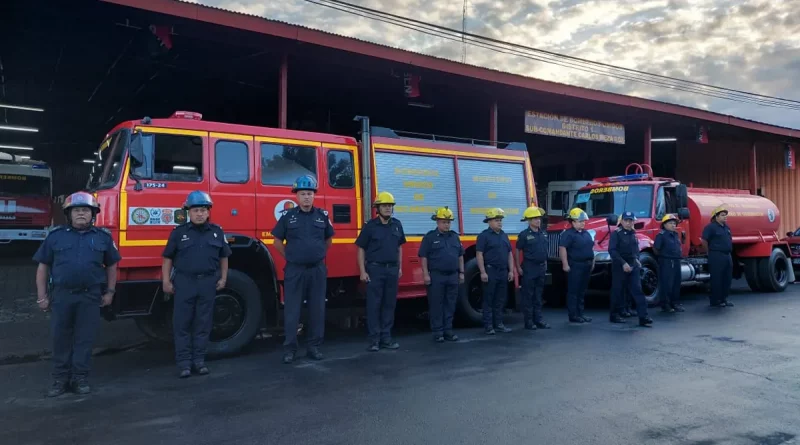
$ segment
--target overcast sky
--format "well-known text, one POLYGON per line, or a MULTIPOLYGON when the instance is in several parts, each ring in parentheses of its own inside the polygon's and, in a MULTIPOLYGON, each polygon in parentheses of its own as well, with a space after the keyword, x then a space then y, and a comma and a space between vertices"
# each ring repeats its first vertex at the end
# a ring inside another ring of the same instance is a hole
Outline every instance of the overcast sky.
MULTIPOLYGON (((800 0, 593 0, 469 0, 467 31, 481 35, 602 62, 762 94, 800 100, 800 0)), ((800 128, 800 112, 729 101, 623 81, 474 47, 467 47, 467 62, 532 77, 681 104, 788 127, 800 128)), ((289 22, 422 53, 461 61, 461 44, 341 12, 301 0, 195 0, 203 4, 289 22)), ((348 0, 353 3, 453 28, 461 28, 463 0, 348 0)))

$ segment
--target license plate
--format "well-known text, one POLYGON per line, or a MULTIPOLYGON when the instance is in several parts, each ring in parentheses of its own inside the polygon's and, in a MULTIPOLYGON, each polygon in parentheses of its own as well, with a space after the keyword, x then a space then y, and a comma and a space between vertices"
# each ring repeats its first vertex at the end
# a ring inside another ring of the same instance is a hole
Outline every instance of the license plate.
POLYGON ((796 258, 792 260, 793 265, 794 264, 796 264, 800 265, 800 258, 796 258))

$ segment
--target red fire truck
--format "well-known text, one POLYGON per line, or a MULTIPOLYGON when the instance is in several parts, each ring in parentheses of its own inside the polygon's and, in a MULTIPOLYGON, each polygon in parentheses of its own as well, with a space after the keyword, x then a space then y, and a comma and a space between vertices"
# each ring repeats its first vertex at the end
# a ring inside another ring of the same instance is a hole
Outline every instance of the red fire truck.
POLYGON ((357 117, 362 123, 361 138, 203 121, 198 113, 178 112, 168 118, 123 122, 113 129, 103 141, 87 188, 96 194, 102 208, 96 223, 111 232, 122 254, 115 303, 107 318, 135 317, 140 327, 152 336, 169 338, 170 303, 161 291, 161 254, 171 229, 187 220, 181 205, 191 190, 207 190, 215 201, 211 219, 222 226, 233 251, 226 288, 217 293, 210 350, 217 354, 240 352, 257 334, 263 320, 278 323, 282 302, 283 258, 274 252, 271 231, 283 213, 297 204, 290 190, 294 180, 305 173, 317 176, 320 187, 314 204, 326 210, 336 231, 328 257, 328 307, 359 307, 359 276, 354 242, 364 222, 374 215, 371 203, 378 190, 391 191, 398 202, 394 213, 403 223, 408 242, 404 249, 399 298, 423 298, 426 292, 417 252, 422 236, 436 226, 430 217, 439 206, 449 206, 457 216, 452 229, 460 233, 466 249, 466 282, 458 304, 460 316, 474 322, 480 321, 481 293, 474 246, 477 235, 487 227, 482 221, 487 208, 500 207, 506 211, 505 230, 516 235, 525 225, 519 220, 528 203, 535 202, 534 180, 525 144, 517 143, 482 146, 403 136, 387 128, 370 127, 369 118, 357 117))
POLYGON ((52 224, 52 184, 50 167, 45 162, 23 159, 18 156, 0 152, 0 243, 5 244, 17 241, 42 241, 46 236, 49 228, 52 224))
MULTIPOLYGON (((616 229, 618 217, 625 211, 632 211, 637 218, 634 228, 639 239, 642 288, 650 305, 659 303, 658 265, 652 246, 661 226, 660 221, 665 214, 677 214, 681 220, 678 226, 683 242, 682 282, 687 283, 708 282, 707 256, 700 241, 703 229, 709 223, 713 209, 724 203, 729 209, 728 223, 733 237, 734 278, 740 278, 744 275, 750 288, 755 291, 782 292, 795 278, 790 259, 789 245, 779 237, 780 213, 776 205, 766 198, 750 194, 745 190, 691 188, 671 178, 654 177, 648 165, 630 164, 623 176, 596 178, 594 184, 581 188, 575 197, 574 206, 584 209, 590 218, 584 227, 595 240, 595 267, 589 287, 606 290, 610 287, 611 263, 608 247, 611 231, 616 229)), ((550 242, 550 269, 554 285, 562 286, 565 282, 558 257, 558 243, 561 232, 569 227, 569 222, 562 222, 548 227, 550 242)), ((564 292, 553 292, 562 296, 564 292)))

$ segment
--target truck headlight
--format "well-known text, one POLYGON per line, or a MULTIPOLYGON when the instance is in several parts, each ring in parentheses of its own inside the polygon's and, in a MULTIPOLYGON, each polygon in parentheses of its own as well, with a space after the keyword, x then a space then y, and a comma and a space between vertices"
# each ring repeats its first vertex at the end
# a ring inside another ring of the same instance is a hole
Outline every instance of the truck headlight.
POLYGON ((607 262, 611 261, 611 258, 609 253, 605 251, 598 251, 600 252, 595 252, 595 262, 607 262))
POLYGON ((593 241, 595 240, 596 232, 594 229, 589 229, 591 230, 587 230, 587 232, 590 236, 593 241))

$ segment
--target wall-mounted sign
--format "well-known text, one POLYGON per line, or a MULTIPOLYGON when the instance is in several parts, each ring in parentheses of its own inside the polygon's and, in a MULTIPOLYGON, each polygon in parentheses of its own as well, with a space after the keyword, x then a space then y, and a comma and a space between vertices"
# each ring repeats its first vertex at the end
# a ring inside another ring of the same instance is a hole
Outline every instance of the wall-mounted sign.
POLYGON ((625 144, 625 129, 622 124, 612 123, 588 119, 572 117, 534 111, 527 111, 525 118, 525 129, 526 133, 593 141, 620 144, 625 144))
POLYGON ((785 168, 791 170, 795 170, 796 166, 795 151, 794 147, 786 143, 784 148, 785 162, 785 168))

